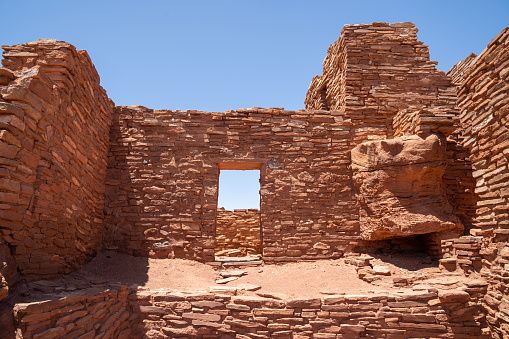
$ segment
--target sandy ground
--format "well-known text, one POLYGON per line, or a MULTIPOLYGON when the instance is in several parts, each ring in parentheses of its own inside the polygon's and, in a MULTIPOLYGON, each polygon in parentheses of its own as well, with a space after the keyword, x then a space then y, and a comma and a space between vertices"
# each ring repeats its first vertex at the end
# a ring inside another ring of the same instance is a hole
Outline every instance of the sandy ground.
POLYGON ((345 263, 345 259, 308 261, 280 264, 268 264, 260 261, 256 262, 232 264, 211 263, 205 264, 194 261, 181 259, 154 259, 135 257, 114 252, 105 251, 98 254, 94 259, 72 274, 50 281, 31 282, 24 296, 36 298, 48 293, 69 292, 94 287, 103 288, 114 283, 149 290, 169 290, 185 292, 210 291, 221 291, 237 288, 236 295, 267 295, 281 299, 322 297, 328 294, 362 294, 380 291, 395 292, 428 284, 442 288, 452 288, 464 282, 467 278, 457 273, 445 274, 438 269, 438 263, 427 255, 419 254, 373 255, 372 266, 382 266, 390 270, 390 276, 381 276, 370 283, 360 279, 354 266, 345 263), (223 285, 216 282, 222 278, 221 272, 244 271, 244 275, 223 285), (405 277, 413 282, 408 287, 394 287, 394 278, 405 277))
POLYGON ((373 289, 373 285, 359 279, 354 267, 346 264, 341 260, 326 260, 301 262, 281 264, 259 264, 247 263, 248 267, 242 263, 231 267, 222 267, 218 265, 205 264, 189 260, 179 259, 151 259, 136 257, 110 252, 102 252, 79 271, 69 276, 68 283, 77 282, 115 283, 139 286, 149 290, 168 289, 183 291, 202 291, 224 286, 241 288, 247 284, 261 286, 256 292, 261 293, 273 293, 288 297, 317 297, 325 293, 330 294, 349 291, 368 291, 373 289), (216 284, 217 280, 222 279, 220 272, 225 271, 246 271, 246 274, 234 281, 223 284, 216 284))

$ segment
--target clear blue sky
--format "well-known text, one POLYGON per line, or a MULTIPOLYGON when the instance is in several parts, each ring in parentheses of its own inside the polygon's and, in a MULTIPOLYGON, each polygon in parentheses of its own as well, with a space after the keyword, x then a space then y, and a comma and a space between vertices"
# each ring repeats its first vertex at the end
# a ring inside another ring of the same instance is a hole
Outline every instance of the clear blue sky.
POLYGON ((239 209, 260 208, 260 198, 259 194, 260 186, 260 170, 221 170, 219 178, 219 186, 218 207, 223 207, 228 210, 239 209))
POLYGON ((137 104, 158 109, 194 109, 210 111, 220 111, 245 107, 284 107, 288 109, 302 109, 306 91, 313 76, 322 73, 322 63, 329 45, 339 38, 343 24, 410 21, 416 23, 419 39, 430 46, 431 59, 439 62, 438 68, 445 71, 472 52, 479 54, 491 39, 509 24, 509 0, 459 1, 455 0, 395 1, 256 0, 155 1, 151 0, 33 1, 0 0, 0 44, 12 45, 46 38, 68 41, 78 48, 87 50, 101 77, 102 85, 117 105, 137 104))

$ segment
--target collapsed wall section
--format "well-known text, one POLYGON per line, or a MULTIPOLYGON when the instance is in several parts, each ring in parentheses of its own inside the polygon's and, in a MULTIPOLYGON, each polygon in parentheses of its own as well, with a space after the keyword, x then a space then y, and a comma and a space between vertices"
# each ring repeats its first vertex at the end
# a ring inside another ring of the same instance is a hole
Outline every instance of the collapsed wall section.
POLYGON ((104 182, 106 171, 109 130, 113 108, 113 104, 99 83, 99 77, 86 51, 78 51, 70 44, 53 40, 39 40, 31 43, 9 46, 1 46, 4 50, 2 63, 5 68, 0 68, 0 242, 7 244, 16 263, 21 277, 29 280, 53 276, 73 270, 93 254, 101 245, 102 233, 104 182))
POLYGON ((352 192, 349 152, 350 148, 350 122, 336 114, 276 109, 242 109, 220 113, 191 111, 158 111, 138 106, 117 107, 111 131, 111 142, 107 180, 106 217, 106 246, 131 254, 156 257, 175 257, 209 261, 214 261, 214 240, 220 163, 251 162, 261 164, 260 175, 260 219, 263 242, 262 251, 264 259, 270 261, 321 258, 336 258, 359 243, 358 222, 355 215, 356 205, 352 192))

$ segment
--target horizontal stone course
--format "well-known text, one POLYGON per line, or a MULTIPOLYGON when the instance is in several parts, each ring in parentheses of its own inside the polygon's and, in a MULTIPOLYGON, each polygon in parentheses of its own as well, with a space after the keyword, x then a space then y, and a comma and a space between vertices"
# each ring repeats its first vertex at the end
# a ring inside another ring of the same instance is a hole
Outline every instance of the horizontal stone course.
POLYGON ((56 335, 60 337, 75 337, 71 333, 80 333, 86 336, 103 337, 136 338, 144 335, 161 336, 167 335, 188 338, 239 338, 244 336, 252 338, 287 336, 331 337, 352 335, 365 336, 376 333, 377 337, 396 335, 411 336, 419 331, 421 337, 453 336, 459 333, 467 333, 473 338, 485 338, 481 330, 482 322, 480 308, 468 305, 477 305, 479 301, 470 297, 468 293, 458 290, 440 290, 436 292, 407 292, 396 296, 406 301, 394 302, 395 296, 384 292, 353 296, 341 295, 295 300, 276 300, 269 298, 242 296, 233 297, 210 293, 188 295, 184 293, 182 301, 163 301, 173 299, 174 291, 139 291, 135 288, 118 287, 114 290, 87 290, 75 295, 61 296, 55 295, 52 300, 42 302, 18 304, 16 308, 16 319, 24 339, 56 335), (214 306, 191 310, 179 307, 182 302, 198 305, 214 306), (326 310, 331 304, 344 307, 345 312, 330 312, 326 310), (47 310, 75 308, 78 304, 79 311, 53 313, 47 310), (104 305, 99 309, 91 307, 92 303, 104 305), (42 324, 38 327, 29 327, 32 322, 42 324), (372 309, 372 312, 358 312, 364 309, 372 309), (98 310, 102 311, 100 316, 96 316, 98 310), (100 322, 100 327, 92 325, 100 322), (433 300, 438 301, 430 305, 433 300), (231 305, 244 307, 237 308, 231 305))
POLYGON ((52 277, 75 270, 99 247, 102 239, 103 199, 107 152, 109 141, 109 126, 112 118, 113 104, 99 83, 99 78, 90 59, 85 51, 78 51, 70 44, 53 40, 39 40, 32 43, 4 47, 0 86, 0 152, 1 156, 0 189, 0 203, 4 206, 0 215, 0 223, 2 227, 2 239, 13 248, 12 254, 16 261, 18 270, 23 279, 31 280, 43 277, 52 277))
POLYGON ((221 210, 216 215, 218 175, 222 164, 259 164, 261 179, 260 195, 261 203, 259 220, 264 245, 261 253, 267 261, 296 260, 293 258, 336 258, 357 244, 353 241, 358 235, 358 229, 352 228, 351 223, 356 217, 349 175, 341 175, 348 167, 348 140, 331 148, 331 138, 337 126, 348 130, 350 123, 339 117, 329 117, 312 122, 305 120, 313 115, 309 112, 259 108, 224 112, 157 111, 138 107, 117 107, 112 130, 112 138, 106 196, 105 240, 106 246, 120 249, 131 254, 170 258, 177 257, 211 262, 215 253, 222 248, 221 227, 216 228, 216 221, 221 219, 221 210), (167 128, 176 124, 186 132, 167 139, 167 128), (260 139, 253 131, 263 130, 270 134, 260 139), (144 123, 148 120, 159 123, 148 128, 144 123), (148 147, 155 142, 165 147, 148 147), (295 214, 280 211, 299 211, 295 214))

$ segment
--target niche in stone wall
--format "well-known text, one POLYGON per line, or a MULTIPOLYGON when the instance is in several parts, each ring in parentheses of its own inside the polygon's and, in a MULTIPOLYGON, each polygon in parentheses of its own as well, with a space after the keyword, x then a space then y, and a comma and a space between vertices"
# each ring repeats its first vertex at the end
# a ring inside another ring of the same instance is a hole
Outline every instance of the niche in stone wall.
POLYGON ((218 199, 215 228, 215 259, 219 261, 232 260, 249 260, 261 258, 261 241, 260 202, 260 175, 261 163, 255 162, 232 162, 219 164, 219 176, 218 199))

